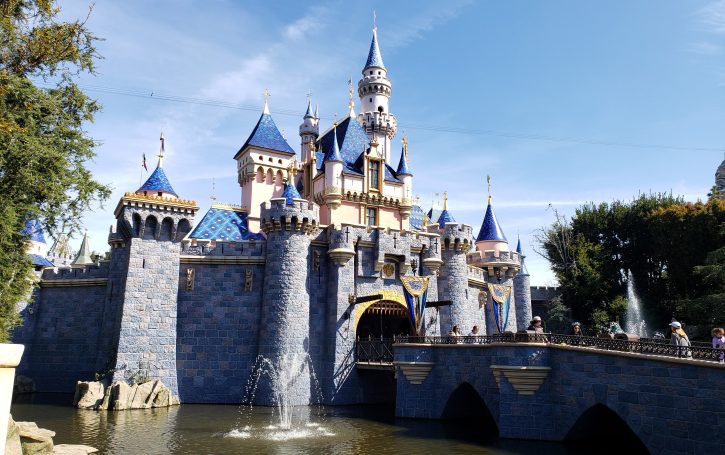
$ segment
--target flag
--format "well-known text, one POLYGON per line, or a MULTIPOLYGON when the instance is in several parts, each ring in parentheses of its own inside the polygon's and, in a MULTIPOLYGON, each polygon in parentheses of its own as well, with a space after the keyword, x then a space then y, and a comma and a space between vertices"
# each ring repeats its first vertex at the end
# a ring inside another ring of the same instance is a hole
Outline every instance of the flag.
POLYGON ((142 165, 145 170, 148 171, 148 169, 147 167, 145 153, 143 153, 143 158, 142 165))

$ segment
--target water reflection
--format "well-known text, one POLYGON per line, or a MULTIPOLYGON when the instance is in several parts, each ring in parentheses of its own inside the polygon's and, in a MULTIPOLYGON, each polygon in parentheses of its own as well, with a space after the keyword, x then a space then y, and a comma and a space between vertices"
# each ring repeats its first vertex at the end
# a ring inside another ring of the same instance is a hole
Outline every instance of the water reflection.
POLYGON ((307 418, 307 422, 296 426, 294 434, 270 427, 277 420, 270 408, 255 407, 250 413, 231 405, 185 405, 163 409, 100 412, 74 409, 70 405, 72 397, 44 395, 24 403, 15 403, 12 408, 14 419, 36 421, 41 426, 56 431, 56 443, 88 444, 97 448, 104 454, 219 454, 250 453, 290 455, 295 454, 395 454, 415 452, 438 453, 513 453, 562 454, 567 452, 562 445, 527 441, 485 440, 481 421, 448 423, 394 418, 390 407, 365 406, 326 408, 326 415, 319 417, 315 411, 307 418))

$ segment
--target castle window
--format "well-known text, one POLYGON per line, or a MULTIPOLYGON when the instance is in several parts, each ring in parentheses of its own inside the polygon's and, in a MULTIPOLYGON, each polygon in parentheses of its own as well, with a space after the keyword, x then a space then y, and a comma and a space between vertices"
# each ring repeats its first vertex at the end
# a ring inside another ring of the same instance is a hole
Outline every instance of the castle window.
POLYGON ((378 71, 377 74, 380 75, 381 73, 381 71, 378 71))
POLYGON ((377 226, 377 209, 375 208, 367 208, 366 211, 366 224, 369 226, 377 226))
POLYGON ((370 160, 369 163, 368 173, 369 175, 369 186, 371 189, 380 190, 380 161, 374 160, 370 160))
POLYGON ((371 76, 373 73, 372 69, 369 73, 371 76))
POLYGON ((369 101, 372 102, 372 98, 370 98, 369 101))

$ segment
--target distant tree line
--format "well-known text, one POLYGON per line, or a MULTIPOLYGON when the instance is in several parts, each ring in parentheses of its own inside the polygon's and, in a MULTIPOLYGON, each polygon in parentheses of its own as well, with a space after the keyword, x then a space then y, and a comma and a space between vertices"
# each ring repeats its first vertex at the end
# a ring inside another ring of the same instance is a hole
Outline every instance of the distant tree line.
POLYGON ((550 313, 550 326, 564 327, 574 319, 588 326, 590 333, 597 333, 605 329, 610 321, 623 321, 627 306, 626 292, 628 270, 632 272, 634 283, 650 329, 663 330, 674 316, 690 325, 712 325, 725 323, 725 203, 714 191, 707 202, 687 203, 681 198, 666 194, 641 195, 630 202, 592 203, 579 207, 570 219, 555 212, 556 218, 552 225, 541 229, 536 236, 537 252, 548 260, 561 286, 561 298, 554 301, 550 313))

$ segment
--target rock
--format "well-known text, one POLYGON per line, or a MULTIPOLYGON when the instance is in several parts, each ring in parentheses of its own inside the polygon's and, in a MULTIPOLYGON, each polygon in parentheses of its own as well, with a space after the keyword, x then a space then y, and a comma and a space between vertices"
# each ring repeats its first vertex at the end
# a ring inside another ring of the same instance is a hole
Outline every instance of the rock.
POLYGON ((14 421, 10 415, 8 423, 8 429, 6 442, 5 447, 5 455, 22 455, 22 448, 20 440, 19 429, 14 421))
POLYGON ((14 388, 13 392, 16 394, 34 393, 36 391, 34 381, 30 378, 20 375, 16 375, 14 382, 14 388))
POLYGON ((171 395, 169 405, 173 406, 174 405, 180 405, 181 403, 179 398, 175 396, 171 395))
POLYGON ((85 455, 99 452, 98 450, 90 446, 85 445, 65 444, 59 444, 54 447, 53 455, 85 455))
POLYGON ((171 392, 162 384, 153 400, 152 407, 165 407, 170 406, 171 402, 170 403, 171 392))
POLYGON ((135 389, 135 393, 131 401, 130 408, 133 409, 140 409, 150 407, 150 402, 149 406, 145 406, 148 400, 154 389, 154 387, 158 381, 151 381, 138 385, 134 385, 135 389))
POLYGON ((23 455, 49 455, 53 453, 53 442, 52 438, 56 435, 54 431, 38 428, 37 424, 33 422, 16 422, 18 429, 23 455))
POLYGON ((128 409, 134 391, 133 388, 124 382, 114 382, 111 386, 111 396, 110 401, 113 405, 109 409, 120 410, 128 409))
POLYGON ((102 404, 104 397, 104 387, 101 382, 93 381, 77 381, 74 399, 74 406, 75 406, 81 409, 98 409, 102 404))

